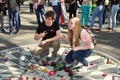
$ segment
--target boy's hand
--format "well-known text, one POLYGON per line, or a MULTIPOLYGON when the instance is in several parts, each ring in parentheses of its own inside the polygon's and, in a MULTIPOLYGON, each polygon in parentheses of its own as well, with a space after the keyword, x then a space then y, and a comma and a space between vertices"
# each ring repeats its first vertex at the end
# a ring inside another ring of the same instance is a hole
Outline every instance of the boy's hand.
POLYGON ((41 45, 43 45, 47 43, 47 41, 45 40, 41 42, 41 45))
POLYGON ((45 30, 42 34, 42 38, 43 36, 44 38, 47 33, 45 30))

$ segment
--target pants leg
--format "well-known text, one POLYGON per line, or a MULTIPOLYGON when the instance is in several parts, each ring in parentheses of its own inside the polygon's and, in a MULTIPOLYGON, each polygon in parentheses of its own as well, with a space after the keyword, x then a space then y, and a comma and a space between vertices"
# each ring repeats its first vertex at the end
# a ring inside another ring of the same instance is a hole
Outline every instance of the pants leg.
POLYGON ((81 17, 82 26, 84 26, 85 22, 85 18, 86 14, 85 16, 86 10, 86 6, 82 6, 82 19, 81 17))
POLYGON ((42 20, 44 23, 45 18, 45 14, 44 5, 40 5, 39 11, 41 15, 42 20))
POLYGON ((94 11, 92 15, 90 26, 90 28, 94 28, 93 27, 95 20, 95 19, 99 13, 99 9, 98 6, 97 6, 94 11))
POLYGON ((85 58, 89 57, 91 55, 92 51, 92 49, 87 49, 89 50, 84 50, 74 51, 73 58, 74 59, 81 62, 83 65, 84 66, 88 66, 88 62, 85 58))
POLYGON ((38 11, 39 8, 38 6, 38 10, 37 8, 35 11, 36 16, 38 25, 39 26, 41 22, 40 19, 39 9, 38 11))
POLYGON ((56 13, 56 20, 54 20, 58 23, 59 23, 60 17, 60 13, 61 7, 59 2, 57 6, 53 6, 53 9, 56 13))
POLYGON ((86 12, 87 10, 86 14, 87 12, 86 16, 86 20, 85 18, 86 23, 84 24, 88 25, 90 20, 90 15, 92 8, 92 6, 87 6, 86 12))
POLYGON ((119 9, 119 5, 113 5, 112 10, 113 8, 113 11, 111 15, 112 15, 112 28, 113 30, 116 26, 116 19, 117 13, 119 9))
POLYGON ((99 19, 99 29, 102 29, 103 17, 103 13, 105 9, 105 8, 104 4, 103 6, 98 7, 100 8, 100 11, 98 15, 99 19))
POLYGON ((14 14, 15 19, 16 23, 16 32, 20 31, 19 30, 19 15, 18 11, 15 11, 14 14))
POLYGON ((9 24, 10 32, 9 30, 10 34, 12 32, 13 22, 13 12, 11 11, 9 11, 9 24))
POLYGON ((60 41, 58 40, 51 42, 51 47, 53 47, 53 55, 56 56, 58 51, 60 48, 60 41))
POLYGON ((73 51, 71 50, 67 55, 65 58, 65 60, 69 65, 69 63, 73 63, 75 60, 73 57, 73 51))
POLYGON ((4 27, 4 14, 2 10, 0 13, 0 17, 1 29, 5 28, 4 27))
POLYGON ((53 47, 53 54, 56 55, 58 50, 59 50, 60 46, 60 41, 56 40, 58 41, 47 42, 47 43, 43 45, 39 45, 35 47, 34 51, 34 55, 38 55, 43 53, 43 54, 47 52, 49 52, 49 48, 52 47, 53 47))

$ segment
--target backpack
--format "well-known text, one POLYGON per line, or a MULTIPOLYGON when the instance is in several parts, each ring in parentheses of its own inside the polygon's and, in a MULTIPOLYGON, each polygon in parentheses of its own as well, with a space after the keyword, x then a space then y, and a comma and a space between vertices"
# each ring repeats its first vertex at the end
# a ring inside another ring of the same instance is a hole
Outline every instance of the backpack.
POLYGON ((94 35, 90 30, 86 29, 85 29, 90 35, 92 39, 92 43, 94 44, 95 47, 97 45, 97 41, 94 35))

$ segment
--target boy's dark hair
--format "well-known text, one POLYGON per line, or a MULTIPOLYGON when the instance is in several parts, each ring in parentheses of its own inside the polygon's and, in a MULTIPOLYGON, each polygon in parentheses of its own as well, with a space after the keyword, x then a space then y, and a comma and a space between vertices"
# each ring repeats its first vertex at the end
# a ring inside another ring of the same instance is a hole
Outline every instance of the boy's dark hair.
POLYGON ((56 19, 56 13, 52 10, 48 11, 47 11, 45 15, 46 18, 51 17, 53 21, 54 20, 56 19))

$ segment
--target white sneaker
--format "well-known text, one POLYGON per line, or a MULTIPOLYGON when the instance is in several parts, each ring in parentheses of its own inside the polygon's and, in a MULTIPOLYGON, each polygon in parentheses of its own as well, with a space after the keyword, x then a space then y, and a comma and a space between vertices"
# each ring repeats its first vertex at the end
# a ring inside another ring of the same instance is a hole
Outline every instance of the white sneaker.
POLYGON ((78 72, 84 72, 88 71, 88 66, 83 66, 76 71, 78 72))
POLYGON ((66 64, 66 67, 72 67, 73 65, 73 63, 69 63, 71 64, 66 64))

